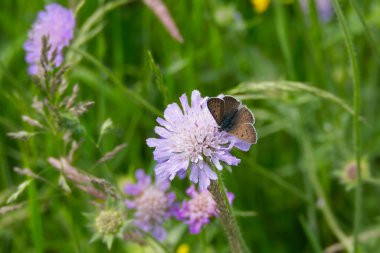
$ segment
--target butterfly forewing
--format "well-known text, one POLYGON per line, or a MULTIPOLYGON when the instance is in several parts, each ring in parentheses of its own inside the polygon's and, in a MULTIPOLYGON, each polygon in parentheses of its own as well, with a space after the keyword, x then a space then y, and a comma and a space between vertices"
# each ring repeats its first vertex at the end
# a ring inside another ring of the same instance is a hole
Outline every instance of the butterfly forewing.
POLYGON ((224 99, 224 115, 229 115, 238 110, 241 104, 242 103, 233 97, 231 96, 224 96, 223 101, 224 99))
POLYGON ((243 106, 239 111, 239 112, 236 118, 236 124, 240 124, 247 123, 254 124, 254 120, 255 121, 253 113, 245 106, 243 106))
POLYGON ((238 138, 239 139, 249 143, 254 144, 257 142, 257 134, 255 129, 253 125, 248 123, 243 123, 245 124, 236 124, 233 129, 231 129, 228 133, 238 138))
POLYGON ((218 98, 214 97, 216 98, 209 98, 207 101, 207 105, 210 112, 218 125, 219 125, 222 123, 224 112, 224 102, 222 99, 218 98))

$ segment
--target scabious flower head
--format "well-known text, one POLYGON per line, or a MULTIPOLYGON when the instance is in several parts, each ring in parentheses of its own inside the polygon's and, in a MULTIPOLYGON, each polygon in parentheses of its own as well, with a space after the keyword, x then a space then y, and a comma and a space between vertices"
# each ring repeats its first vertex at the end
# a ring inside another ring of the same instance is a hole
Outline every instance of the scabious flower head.
POLYGON ((157 162, 155 171, 158 178, 171 180, 175 177, 177 173, 182 174, 190 167, 190 180, 195 183, 199 183, 200 190, 207 189, 211 180, 216 180, 218 175, 209 167, 212 162, 218 170, 222 170, 221 161, 235 166, 241 161, 239 159, 231 155, 230 151, 234 146, 242 150, 247 151, 250 146, 247 142, 243 142, 223 131, 219 131, 218 126, 207 107, 207 98, 202 98, 198 90, 192 91, 191 102, 190 106, 187 97, 184 93, 180 98, 182 108, 176 103, 169 104, 164 113, 164 119, 157 117, 157 121, 160 125, 155 128, 155 132, 162 138, 150 138, 146 140, 149 147, 155 147, 154 158, 157 162))
POLYGON ((26 60, 29 65, 29 74, 34 75, 40 74, 39 65, 41 56, 42 44, 42 36, 48 36, 48 41, 51 46, 48 56, 50 58, 54 50, 58 51, 54 63, 56 67, 62 64, 63 60, 62 49, 66 46, 68 46, 73 37, 75 22, 74 15, 72 11, 63 7, 58 4, 54 3, 46 6, 44 11, 39 12, 36 20, 29 32, 28 39, 24 45, 24 49, 26 50, 26 60))
POLYGON ((135 184, 127 183, 124 189, 129 198, 125 201, 127 208, 136 210, 133 219, 136 226, 145 231, 152 233, 153 236, 159 240, 163 240, 166 236, 166 231, 162 226, 165 221, 173 215, 175 215, 177 210, 177 206, 175 202, 175 194, 172 192, 166 192, 170 186, 169 181, 162 181, 158 180, 153 184, 150 177, 145 174, 143 170, 137 170, 135 176, 136 174, 137 183, 135 184))
MULTIPOLYGON (((217 205, 212 196, 210 192, 207 190, 196 191, 193 184, 186 192, 191 198, 190 200, 184 201, 181 208, 178 213, 179 219, 184 221, 189 227, 190 233, 194 234, 198 234, 203 226, 209 223, 211 218, 218 216, 218 212, 217 205)), ((234 196, 232 193, 228 192, 227 195, 230 203, 232 203, 234 196)))

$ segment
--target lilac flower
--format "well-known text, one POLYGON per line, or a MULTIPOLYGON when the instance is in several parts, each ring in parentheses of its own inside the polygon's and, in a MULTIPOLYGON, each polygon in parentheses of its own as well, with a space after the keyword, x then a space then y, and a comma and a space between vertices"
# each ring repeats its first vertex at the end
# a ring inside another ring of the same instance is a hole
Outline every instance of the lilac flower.
POLYGON ((169 181, 157 181, 152 185, 151 178, 147 175, 146 175, 142 169, 136 171, 135 175, 138 183, 134 184, 128 183, 125 187, 125 193, 133 199, 128 198, 125 202, 127 208, 135 210, 134 219, 134 224, 138 227, 147 232, 151 232, 153 236, 159 240, 163 240, 166 236, 166 232, 162 225, 168 218, 176 214, 177 210, 177 206, 175 202, 175 194, 172 192, 166 192, 170 186, 169 181))
POLYGON ((190 106, 187 97, 184 93, 180 98, 183 111, 177 103, 169 104, 164 113, 164 119, 157 117, 157 121, 160 125, 155 128, 155 132, 162 138, 150 138, 146 140, 149 147, 155 147, 154 158, 157 162, 155 170, 158 178, 172 180, 178 173, 183 175, 190 165, 190 180, 195 183, 199 183, 200 190, 207 189, 211 180, 217 180, 217 174, 209 167, 212 162, 218 170, 222 170, 221 161, 235 166, 241 161, 239 159, 231 155, 230 151, 234 146, 242 150, 247 151, 251 145, 241 141, 225 132, 219 130, 215 121, 207 107, 207 98, 202 98, 198 90, 192 91, 191 102, 190 106))
MULTIPOLYGON (((186 192, 191 198, 190 200, 184 201, 182 207, 178 213, 178 218, 190 226, 189 227, 190 233, 194 234, 198 234, 203 226, 209 223, 211 218, 218 216, 218 212, 217 205, 213 198, 211 194, 208 190, 196 191, 194 185, 190 186, 186 192)), ((234 197, 233 193, 228 192, 227 194, 230 204, 233 202, 234 197)))
POLYGON ((330 20, 333 16, 334 12, 332 4, 332 0, 302 0, 301 3, 302 8, 306 14, 308 11, 308 5, 309 1, 315 1, 318 13, 321 20, 321 21, 326 22, 330 20))
POLYGON ((39 65, 42 47, 42 37, 47 35, 52 48, 48 53, 48 57, 51 57, 53 51, 57 49, 57 56, 55 60, 55 66, 59 66, 63 61, 62 49, 67 46, 73 37, 75 22, 74 16, 72 11, 63 7, 58 4, 54 3, 46 6, 44 11, 39 12, 37 19, 29 32, 28 36, 29 38, 24 45, 24 49, 26 50, 26 60, 29 65, 28 71, 30 75, 40 74, 39 65))

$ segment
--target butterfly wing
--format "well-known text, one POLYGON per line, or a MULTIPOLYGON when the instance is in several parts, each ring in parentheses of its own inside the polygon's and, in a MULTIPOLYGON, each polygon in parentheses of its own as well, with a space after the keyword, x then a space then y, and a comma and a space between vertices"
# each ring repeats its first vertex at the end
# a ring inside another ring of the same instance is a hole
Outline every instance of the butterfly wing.
POLYGON ((236 117, 236 124, 243 124, 245 123, 254 124, 255 121, 253 113, 245 106, 243 106, 239 111, 237 116, 236 117))
POLYGON ((224 115, 230 115, 239 109, 241 102, 234 98, 235 97, 229 96, 225 96, 223 97, 224 103, 224 115))
POLYGON ((224 111, 224 104, 225 102, 221 99, 216 97, 212 97, 207 100, 207 106, 211 114, 215 120, 218 125, 221 125, 223 119, 224 111))
POLYGON ((257 140, 257 134, 255 129, 253 125, 249 123, 244 123, 242 124, 235 124, 235 125, 228 133, 243 141, 247 142, 251 144, 256 144, 257 140))

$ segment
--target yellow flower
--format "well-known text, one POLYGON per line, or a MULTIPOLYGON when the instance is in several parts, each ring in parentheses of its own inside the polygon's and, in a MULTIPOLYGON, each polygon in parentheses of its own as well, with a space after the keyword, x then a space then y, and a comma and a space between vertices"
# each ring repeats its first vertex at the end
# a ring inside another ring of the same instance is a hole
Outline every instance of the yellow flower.
POLYGON ((251 4, 252 4, 254 8, 257 13, 261 13, 265 12, 268 8, 270 1, 271 0, 251 0, 251 4))
POLYGON ((190 251, 190 246, 189 248, 188 244, 181 244, 177 249, 176 253, 189 253, 190 251))

